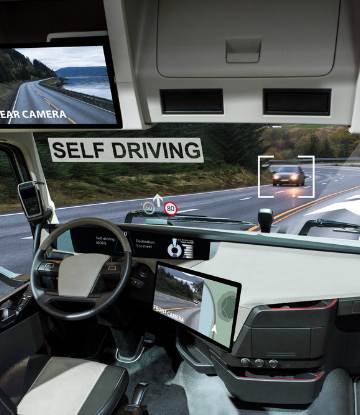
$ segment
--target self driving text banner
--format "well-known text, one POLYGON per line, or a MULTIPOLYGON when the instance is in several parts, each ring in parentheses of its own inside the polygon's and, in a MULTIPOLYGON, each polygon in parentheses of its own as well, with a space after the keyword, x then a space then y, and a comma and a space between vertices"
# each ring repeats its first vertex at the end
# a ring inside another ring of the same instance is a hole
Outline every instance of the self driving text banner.
POLYGON ((191 163, 204 163, 202 147, 200 138, 103 138, 48 138, 53 163, 54 162, 123 162, 152 163, 156 162, 191 163))

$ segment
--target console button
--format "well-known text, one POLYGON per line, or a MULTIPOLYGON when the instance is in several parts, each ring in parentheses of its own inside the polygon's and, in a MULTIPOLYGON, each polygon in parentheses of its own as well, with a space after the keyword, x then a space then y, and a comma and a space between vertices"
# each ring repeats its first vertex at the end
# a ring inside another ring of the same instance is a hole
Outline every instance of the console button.
POLYGON ((263 367, 264 363, 265 362, 261 359, 256 359, 255 362, 255 366, 259 368, 263 367))
POLYGON ((146 278, 148 276, 149 272, 149 270, 146 266, 142 266, 140 269, 139 274, 141 277, 146 278))
POLYGON ((241 361, 242 366, 244 367, 248 367, 250 364, 251 363, 249 359, 247 358, 242 358, 241 361))
POLYGON ((142 281, 138 280, 134 278, 131 278, 131 285, 137 288, 141 288, 143 287, 145 283, 142 281))
POLYGON ((272 368, 276 368, 278 365, 278 361, 276 360, 270 360, 269 362, 269 366, 272 368))

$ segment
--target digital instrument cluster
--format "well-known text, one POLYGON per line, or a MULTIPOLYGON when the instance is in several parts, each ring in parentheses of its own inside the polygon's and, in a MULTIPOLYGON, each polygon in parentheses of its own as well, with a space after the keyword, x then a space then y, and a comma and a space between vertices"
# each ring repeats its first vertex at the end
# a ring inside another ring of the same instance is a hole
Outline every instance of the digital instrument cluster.
MULTIPOLYGON (((210 241, 198 238, 189 238, 177 236, 174 234, 153 231, 147 232, 140 230, 128 229, 121 227, 129 242, 132 252, 135 257, 147 258, 168 259, 206 260, 209 259, 210 245, 210 241)), ((96 227, 76 227, 64 234, 54 243, 54 248, 63 251, 85 253, 101 253, 113 256, 121 256, 123 253, 123 247, 116 237, 109 231, 105 229, 96 227)))

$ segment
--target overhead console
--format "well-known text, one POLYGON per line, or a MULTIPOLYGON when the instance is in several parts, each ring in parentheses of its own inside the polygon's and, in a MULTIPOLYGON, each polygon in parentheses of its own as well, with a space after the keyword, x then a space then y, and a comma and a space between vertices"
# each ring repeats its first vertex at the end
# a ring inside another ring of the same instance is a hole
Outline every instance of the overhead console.
POLYGON ((21 5, 11 4, 12 12, 7 14, 9 28, 17 27, 20 20, 25 27, 12 33, 10 29, 2 28, 0 35, 3 45, 13 38, 20 42, 52 41, 61 39, 106 36, 109 40, 114 71, 115 90, 114 101, 120 100, 121 119, 117 116, 116 123, 104 123, 115 128, 132 129, 145 129, 153 124, 162 122, 277 123, 352 125, 350 132, 360 132, 360 124, 357 116, 360 102, 358 21, 360 16, 360 8, 357 0, 282 0, 270 2, 266 0, 225 0, 221 2, 210 0, 177 1, 173 0, 127 0, 121 1, 105 0, 96 4, 103 10, 93 9, 97 19, 87 10, 86 19, 81 19, 83 10, 76 9, 70 26, 61 22, 68 19, 59 19, 51 24, 56 32, 48 33, 48 26, 37 28, 36 37, 30 23, 40 13, 52 22, 55 14, 53 6, 44 10, 39 2, 32 2, 25 15, 21 5), (287 94, 285 108, 282 102, 275 102, 275 107, 265 98, 268 90, 287 94), (317 105, 303 93, 319 94, 317 105), (96 25, 90 23, 96 19, 96 25))
POLYGON ((304 0, 270 2, 266 0, 247 1, 227 0, 220 2, 209 0, 199 0, 180 2, 173 0, 160 0, 153 2, 136 2, 125 0, 124 8, 128 26, 129 41, 141 106, 146 123, 169 122, 229 122, 339 124, 350 125, 354 109, 354 101, 358 72, 358 53, 359 45, 355 42, 359 9, 354 0, 304 0))
MULTIPOLYGON (((51 41, 62 39, 106 36, 109 40, 114 71, 115 90, 114 101, 120 100, 121 119, 117 116, 116 123, 104 123, 115 128, 132 129, 145 129, 156 123, 167 122, 260 123, 267 124, 278 123, 352 125, 350 132, 360 132, 360 124, 357 116, 360 102, 358 21, 360 16, 360 8, 356 0, 282 0, 270 2, 266 0, 225 0, 221 2, 210 0, 177 1, 173 0, 126 0, 122 1, 104 0, 101 4, 104 13, 96 15, 97 25, 92 25, 88 16, 78 25, 82 12, 72 17, 71 27, 56 21, 55 33, 48 33, 47 26, 37 28, 39 33, 35 36, 29 22, 16 34, 16 41, 29 42, 28 46, 39 39, 51 41), (281 93, 285 101, 277 98, 281 93), (274 93, 267 97, 269 91, 274 93)), ((16 12, 8 13, 8 27, 17 27, 19 20, 31 22, 41 12, 51 20, 56 14, 51 6, 45 12, 39 3, 33 1, 26 17, 20 6, 10 5, 16 12)), ((2 40, 14 38, 15 34, 3 28, 2 40)))
POLYGON ((158 70, 162 76, 176 78, 274 77, 324 76, 330 72, 334 63, 340 0, 306 0, 271 2, 267 0, 243 1, 224 0, 220 3, 215 1, 201 0, 182 2, 175 0, 160 0, 158 20, 158 49, 157 56, 158 70))

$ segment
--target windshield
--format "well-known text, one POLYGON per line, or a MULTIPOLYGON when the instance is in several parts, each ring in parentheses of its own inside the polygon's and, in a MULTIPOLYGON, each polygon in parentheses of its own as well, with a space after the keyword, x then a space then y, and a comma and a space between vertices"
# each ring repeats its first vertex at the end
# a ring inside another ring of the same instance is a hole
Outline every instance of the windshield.
MULTIPOLYGON (((146 131, 101 132, 62 134, 51 134, 37 133, 35 137, 51 196, 57 207, 56 213, 61 223, 80 217, 95 216, 122 223, 130 212, 127 222, 138 223, 166 223, 171 219, 163 207, 169 202, 176 205, 177 213, 173 218, 180 219, 174 225, 229 230, 259 231, 257 220, 259 208, 268 208, 273 211, 274 219, 271 233, 299 234, 306 222, 322 219, 358 225, 360 212, 360 159, 359 136, 348 133, 346 128, 338 126, 285 125, 275 129, 270 126, 247 124, 240 125, 222 124, 160 124, 146 131), (201 139, 204 161, 191 163, 165 162, 144 163, 141 159, 134 162, 100 163, 80 162, 52 163, 49 150, 48 137, 129 138, 142 138, 147 137, 155 142, 157 138, 165 138, 170 141, 177 137, 192 138, 197 136, 201 139), (283 177, 274 175, 274 172, 298 172, 298 175, 283 177), (214 220, 195 220, 199 216, 205 216, 214 220), (241 224, 234 221, 244 221, 249 223, 241 224)), ((339 231, 340 225, 329 227, 311 226, 306 234, 341 239, 359 239, 360 234, 339 231)))
POLYGON ((289 167, 283 166, 279 168, 277 172, 298 172, 298 168, 296 167, 291 167, 291 166, 289 167))

